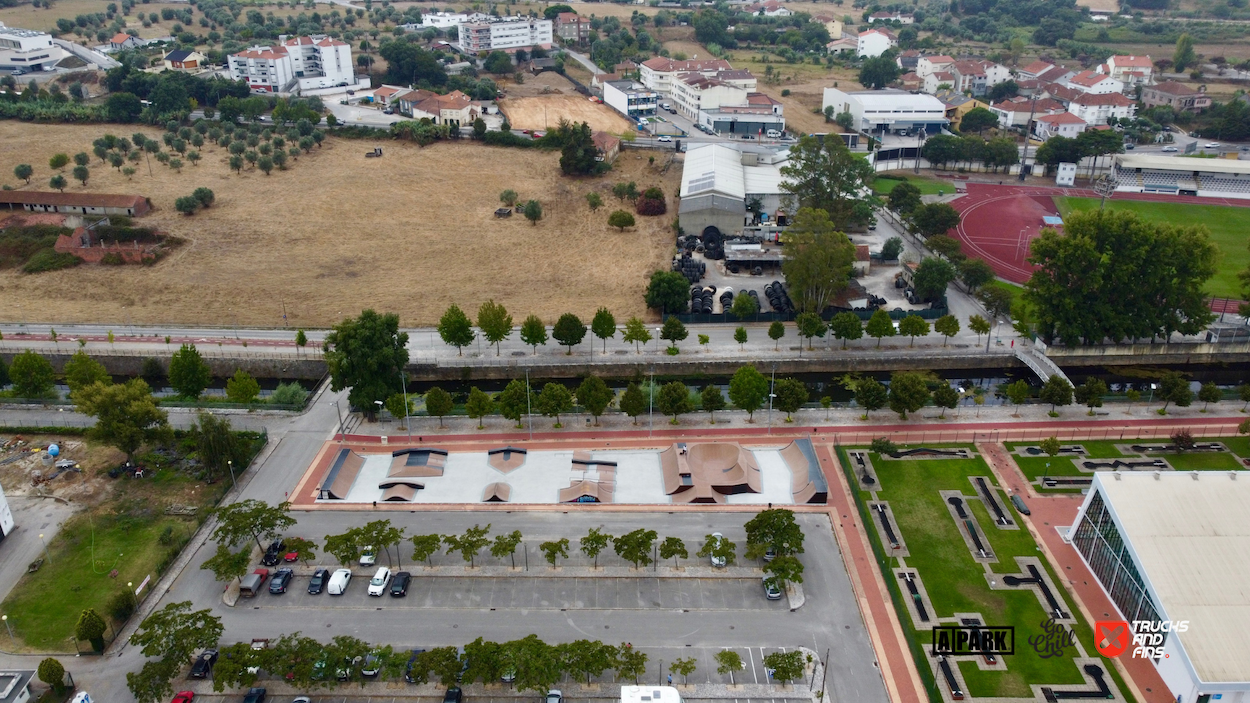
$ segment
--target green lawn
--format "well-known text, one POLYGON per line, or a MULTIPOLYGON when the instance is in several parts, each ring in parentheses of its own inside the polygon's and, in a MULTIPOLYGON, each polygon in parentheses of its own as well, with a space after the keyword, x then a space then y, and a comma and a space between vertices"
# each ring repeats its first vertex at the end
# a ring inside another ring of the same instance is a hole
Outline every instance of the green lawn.
MULTIPOLYGON (((1084 440, 1067 442, 1063 444, 1079 444, 1083 447, 1090 458, 1118 458, 1126 456, 1116 448, 1115 444, 1130 444, 1138 440, 1127 439, 1125 440, 1084 440)), ((1003 445, 1011 450, 1019 446, 1036 446, 1038 442, 1013 442, 1003 445)))
POLYGON ((1244 468, 1235 456, 1226 452, 1200 452, 1196 453, 1176 454, 1153 454, 1149 455, 1165 458, 1176 470, 1235 470, 1244 468))
POLYGON ((1232 453, 1239 457, 1246 458, 1250 458, 1250 437, 1239 437, 1221 438, 1218 441, 1222 442, 1232 453))
POLYGON ((900 183, 905 181, 917 187, 923 195, 937 195, 939 191, 945 194, 954 193, 954 185, 947 181, 901 172, 887 172, 877 175, 873 182, 873 191, 879 195, 887 195, 900 183))
MULTIPOLYGON (((1207 284, 1207 291, 1214 297, 1241 298, 1241 292, 1237 274, 1250 264, 1250 251, 1245 234, 1250 228, 1250 208, 1185 204, 1175 203, 1116 200, 1107 202, 1107 208, 1131 211, 1147 219, 1182 225, 1201 223, 1209 229, 1212 240, 1222 253, 1218 271, 1207 284)), ((1056 197, 1055 202, 1061 214, 1065 216, 1071 211, 1097 209, 1100 200, 1091 198, 1056 197)))

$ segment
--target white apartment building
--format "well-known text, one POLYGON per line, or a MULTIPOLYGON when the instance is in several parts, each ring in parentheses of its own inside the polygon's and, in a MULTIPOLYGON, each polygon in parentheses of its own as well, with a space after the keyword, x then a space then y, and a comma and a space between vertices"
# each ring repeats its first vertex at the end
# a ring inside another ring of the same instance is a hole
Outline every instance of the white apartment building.
POLYGON ((489 15, 482 13, 454 13, 440 12, 421 14, 421 27, 426 28, 447 29, 451 27, 458 27, 461 23, 483 21, 489 19, 489 15))
POLYGON ((65 51, 53 43, 50 35, 44 32, 8 27, 0 21, 0 69, 12 70, 20 68, 29 71, 41 71, 49 69, 66 56, 65 51))
POLYGON ((917 61, 915 71, 919 77, 924 78, 935 72, 949 72, 955 63, 955 59, 949 56, 943 55, 936 56, 922 56, 917 61))
POLYGON ((681 74, 672 84, 671 96, 679 113, 691 120, 697 120, 701 110, 714 110, 723 106, 747 104, 748 90, 718 78, 710 78, 698 73, 681 74))
POLYGON ((255 46, 229 57, 228 66, 233 80, 245 80, 253 91, 266 92, 289 92, 355 85, 355 78, 350 46, 343 42, 324 36, 289 37, 282 35, 277 46, 255 46))
POLYGON ((975 97, 985 95, 989 88, 1009 80, 1011 76, 1009 69, 999 64, 982 60, 960 60, 953 63, 949 70, 956 82, 951 87, 957 92, 968 92, 975 97))
POLYGON ((654 116, 658 108, 659 94, 634 81, 628 79, 607 81, 602 84, 604 103, 630 119, 636 120, 641 117, 654 116))
POLYGON ((553 42, 553 21, 521 16, 514 16, 467 22, 459 24, 457 43, 464 51, 472 53, 499 50, 511 52, 536 46, 549 50, 553 42))
POLYGON ((709 78, 719 72, 733 70, 727 61, 720 59, 690 60, 678 61, 663 57, 655 57, 639 65, 639 79, 649 89, 666 94, 672 91, 672 82, 678 74, 699 73, 709 78))
POLYGON ((834 114, 851 113, 853 120, 852 128, 865 133, 881 132, 900 133, 916 133, 919 129, 929 133, 936 133, 949 124, 945 105, 933 95, 914 94, 899 90, 854 91, 849 92, 834 88, 824 88, 822 107, 832 106, 834 114))
POLYGON ((1150 56, 1117 55, 1109 57, 1106 63, 1098 66, 1096 70, 1124 83, 1126 89, 1138 85, 1150 85, 1153 81, 1153 62, 1150 56))
POLYGON ((1120 93, 1100 94, 1086 93, 1072 100, 1068 107, 1069 111, 1082 119, 1089 125, 1094 126, 1107 124, 1109 118, 1113 117, 1118 119, 1131 118, 1135 116, 1136 103, 1120 93))
POLYGON ((1033 124, 1033 135, 1044 142, 1054 136, 1061 136, 1069 138, 1075 138, 1081 133, 1085 131, 1088 125, 1084 120, 1069 112, 1064 112, 1051 115, 1035 116, 1033 124))
POLYGON ((893 33, 883 29, 871 29, 859 33, 857 43, 857 56, 864 57, 877 57, 897 45, 897 39, 893 33))
POLYGON ((1062 84, 1068 87, 1083 93, 1103 94, 1116 93, 1122 93, 1124 89, 1124 83, 1106 74, 1098 73, 1094 71, 1082 71, 1066 79, 1062 84))

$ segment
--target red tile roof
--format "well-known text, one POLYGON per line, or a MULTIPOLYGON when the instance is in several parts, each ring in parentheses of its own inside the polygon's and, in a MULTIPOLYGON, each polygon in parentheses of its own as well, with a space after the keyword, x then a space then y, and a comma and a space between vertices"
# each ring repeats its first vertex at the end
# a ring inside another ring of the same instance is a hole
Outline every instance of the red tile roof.
POLYGON ((26 205, 24 204, 85 207, 140 208, 145 207, 146 200, 145 196, 133 195, 90 193, 69 193, 34 191, 1 191, 0 196, 0 204, 26 205))
POLYGON ((780 105, 780 102, 763 93, 754 92, 756 93, 748 93, 747 98, 748 104, 757 105, 780 105))
POLYGON ((713 70, 731 70, 732 66, 727 61, 720 59, 692 60, 678 61, 663 57, 655 57, 641 64, 657 72, 683 72, 713 70))
POLYGON ((330 38, 325 38, 315 44, 320 47, 341 46, 346 46, 348 45, 344 42, 330 38))
POLYGON ((955 59, 946 55, 938 55, 936 56, 922 57, 922 59, 927 59, 932 64, 937 64, 954 63, 955 59))
POLYGON ((1075 98, 1072 102, 1082 105, 1107 105, 1115 107, 1125 107, 1133 105, 1133 101, 1119 93, 1097 95, 1093 94, 1085 94, 1075 98))
POLYGON ((1020 69, 1020 72, 1034 75, 1038 75, 1054 67, 1054 65, 1048 62, 1037 60, 1020 69))
POLYGON ((1175 96, 1186 96, 1200 94, 1200 91, 1197 90, 1175 81, 1165 81, 1149 87, 1146 90, 1154 90, 1163 93, 1175 96))
POLYGON ((283 58, 287 53, 284 47, 279 46, 277 47, 266 47, 255 49, 251 49, 232 55, 236 57, 252 59, 263 59, 270 60, 283 58))
POLYGON ((1082 71, 1069 79, 1069 83, 1087 87, 1092 87, 1105 80, 1111 79, 1109 75, 1101 74, 1091 71, 1082 71))
POLYGON ((111 44, 122 44, 130 40, 135 39, 131 35, 123 33, 118 33, 111 38, 110 41, 111 44))
POLYGON ((1153 67, 1153 63, 1149 56, 1117 55, 1111 57, 1110 61, 1114 61, 1117 67, 1128 67, 1149 68, 1153 67))
POLYGON ((1069 112, 1056 113, 1058 114, 1040 116, 1035 118, 1036 121, 1054 124, 1085 124, 1085 121, 1069 112))

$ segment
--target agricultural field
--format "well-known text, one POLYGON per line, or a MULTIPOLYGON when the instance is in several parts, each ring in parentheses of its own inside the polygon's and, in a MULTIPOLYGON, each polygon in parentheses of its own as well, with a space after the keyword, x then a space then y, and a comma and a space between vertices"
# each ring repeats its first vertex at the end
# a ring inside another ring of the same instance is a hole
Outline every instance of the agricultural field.
MULTIPOLYGON (((661 174, 662 157, 653 166, 641 152, 623 152, 610 173, 598 178, 574 179, 559 175, 557 152, 488 147, 473 143, 438 143, 424 148, 388 140, 346 140, 330 137, 319 148, 267 176, 255 169, 229 170, 224 148, 204 146, 202 163, 177 172, 153 162, 151 177, 144 163, 132 180, 93 158, 87 187, 72 180, 65 192, 135 193, 150 198, 155 211, 135 223, 164 230, 187 241, 174 255, 148 267, 85 266, 35 275, 0 270, 0 317, 51 322, 129 320, 139 324, 178 323, 279 325, 285 307, 291 326, 328 326, 367 307, 396 312, 405 326, 433 324, 451 302, 472 310, 489 297, 506 305, 518 320, 533 312, 549 322, 569 310, 587 318, 603 305, 622 318, 645 312, 642 295, 649 273, 667 265, 673 245, 674 204, 667 216, 640 218, 637 226, 622 233, 606 226, 607 213, 620 205, 609 191, 617 181, 636 181, 640 188, 659 185, 671 199, 679 189, 680 162, 661 174), (543 204, 544 217, 535 226, 519 215, 497 220, 498 194, 507 188, 543 204), (202 186, 216 194, 214 205, 189 218, 174 211, 174 201, 202 186), (583 196, 592 190, 602 193, 605 207, 592 214, 583 196), (365 160, 364 151, 384 146, 385 158, 365 160)), ((0 182, 16 187, 47 190, 50 155, 91 150, 91 142, 108 131, 126 137, 134 130, 117 126, 46 126, 0 121, 0 182), (12 177, 14 165, 31 163, 36 171, 30 187, 12 177)))
MULTIPOLYGON (((1250 227, 1250 208, 1208 205, 1120 200, 1109 200, 1106 208, 1131 211, 1148 220, 1178 224, 1203 224, 1209 229, 1211 238, 1222 254, 1217 273, 1208 281, 1207 292, 1215 297, 1241 299, 1242 295, 1237 274, 1250 265, 1250 251, 1247 247, 1245 233, 1250 227)), ((1092 198, 1055 197, 1056 204, 1062 216, 1074 210, 1096 210, 1100 200, 1092 198)))
POLYGON ((499 101, 500 110, 509 120, 514 128, 543 130, 556 127, 561 118, 576 123, 587 122, 593 130, 604 131, 619 135, 634 131, 632 122, 604 104, 591 102, 583 95, 575 93, 571 95, 545 95, 540 97, 510 98, 499 101))

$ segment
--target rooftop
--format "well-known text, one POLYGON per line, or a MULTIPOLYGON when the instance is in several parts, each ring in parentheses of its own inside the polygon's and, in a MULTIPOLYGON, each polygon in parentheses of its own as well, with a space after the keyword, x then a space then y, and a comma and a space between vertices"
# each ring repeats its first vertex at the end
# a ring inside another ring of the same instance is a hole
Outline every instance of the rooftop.
POLYGON ((0 34, 23 38, 35 37, 47 34, 44 32, 33 30, 23 29, 12 27, 0 26, 0 34))
POLYGON ((1052 124, 1085 124, 1085 121, 1079 117, 1069 112, 1063 112, 1055 114, 1038 116, 1034 119, 1038 122, 1044 122, 1052 124))
POLYGON ((143 196, 133 195, 90 193, 68 193, 37 191, 2 191, 0 195, 0 204, 16 204, 55 205, 98 207, 133 207, 145 200, 143 196))
POLYGON ((1095 482, 1122 531, 1125 541, 1165 619, 1190 621, 1188 632, 1175 634, 1202 682, 1250 682, 1250 639, 1244 635, 1250 628, 1250 522, 1244 518, 1250 511, 1250 482, 1230 472, 1176 472, 1123 472, 1095 474, 1095 482))
POLYGON ((1113 61, 1117 67, 1126 67, 1149 68, 1153 67, 1153 62, 1149 56, 1117 55, 1111 57, 1108 61, 1113 61))
POLYGON ((654 71, 661 72, 683 72, 717 70, 732 70, 732 66, 726 61, 722 59, 691 60, 679 61, 663 57, 655 57, 641 64, 654 71))
POLYGON ((1093 71, 1082 71, 1069 79, 1070 83, 1086 87, 1092 87, 1105 80, 1109 80, 1111 76, 1104 74, 1100 74, 1093 71))
POLYGON ((1176 96, 1184 96, 1200 94, 1200 91, 1175 81, 1164 81, 1153 86, 1149 86, 1146 90, 1152 90, 1176 96))
POLYGON ((1123 169, 1140 169, 1191 173, 1195 172, 1234 175, 1250 175, 1250 162, 1228 159, 1200 159, 1170 156, 1142 154, 1123 154, 1116 156, 1117 164, 1123 169))
POLYGON ((1018 70, 1023 73, 1027 73, 1036 76, 1054 67, 1054 65, 1048 62, 1040 60, 1037 60, 1018 70))
POLYGON ((36 672, 27 670, 11 670, 0 672, 0 703, 7 703, 18 700, 20 694, 32 680, 36 672))

